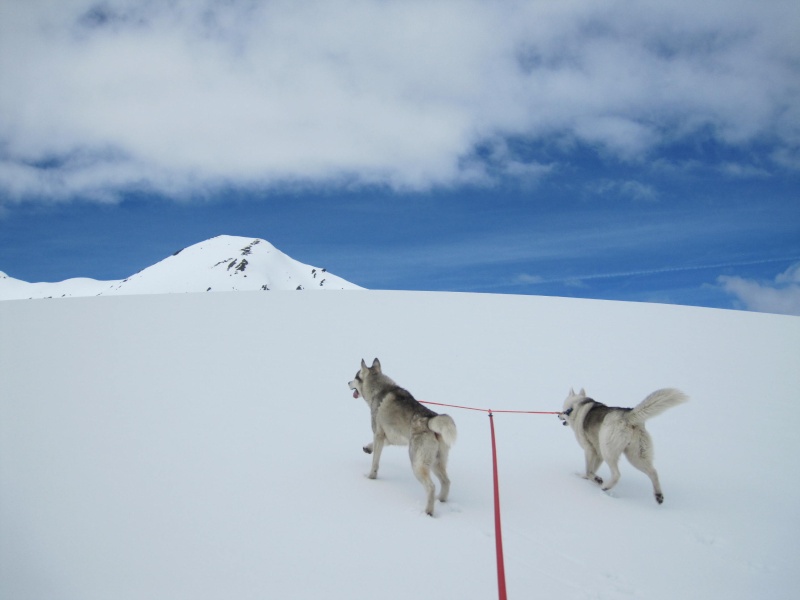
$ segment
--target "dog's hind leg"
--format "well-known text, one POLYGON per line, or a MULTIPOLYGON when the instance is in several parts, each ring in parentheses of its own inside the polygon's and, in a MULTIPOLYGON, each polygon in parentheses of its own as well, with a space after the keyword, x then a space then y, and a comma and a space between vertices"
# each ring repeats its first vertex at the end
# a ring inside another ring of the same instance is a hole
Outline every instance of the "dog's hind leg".
POLYGON ((658 474, 652 463, 652 446, 648 435, 648 439, 642 441, 642 443, 635 448, 633 444, 626 449, 625 454, 629 461, 634 467, 647 475, 653 484, 654 496, 658 504, 662 504, 664 499, 659 480, 658 474))
POLYGON ((435 436, 431 431, 421 433, 415 433, 409 441, 409 456, 413 473, 426 490, 426 512, 429 516, 433 516, 435 493, 435 486, 430 476, 432 466, 437 473, 439 467, 438 444, 435 436))
POLYGON ((430 476, 430 467, 426 464, 415 465, 413 467, 414 474, 426 490, 426 495, 427 497, 425 513, 433 517, 435 494, 435 486, 430 476))
POLYGON ((440 442, 438 447, 439 449, 436 460, 433 466, 434 472, 440 481, 441 487, 439 497, 440 502, 446 502, 449 494, 450 485, 450 481, 446 471, 447 463, 448 461, 449 449, 445 444, 440 442))

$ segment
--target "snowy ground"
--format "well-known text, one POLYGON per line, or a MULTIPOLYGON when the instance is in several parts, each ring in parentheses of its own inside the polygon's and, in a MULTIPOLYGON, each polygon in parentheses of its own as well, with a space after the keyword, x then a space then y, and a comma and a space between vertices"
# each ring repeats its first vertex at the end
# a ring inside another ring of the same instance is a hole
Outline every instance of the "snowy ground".
POLYGON ((451 456, 452 502, 436 505, 435 519, 424 515, 424 493, 410 471, 405 448, 386 449, 378 481, 366 479, 370 458, 360 450, 371 437, 367 407, 346 388, 361 359, 380 356, 385 371, 420 399, 496 409, 557 410, 571 385, 609 404, 633 405, 659 386, 682 388, 692 399, 650 422, 666 503, 655 504, 648 479, 623 461, 621 482, 610 496, 577 476, 584 460, 571 432, 553 416, 495 414, 509 598, 789 599, 800 589, 796 557, 800 520, 794 462, 800 450, 800 318, 649 304, 488 295, 350 291, 319 294, 247 292, 8 301, 0 305, 0 598, 50 600, 337 598, 494 598, 496 593, 489 423, 484 413, 450 409, 460 432, 451 456))

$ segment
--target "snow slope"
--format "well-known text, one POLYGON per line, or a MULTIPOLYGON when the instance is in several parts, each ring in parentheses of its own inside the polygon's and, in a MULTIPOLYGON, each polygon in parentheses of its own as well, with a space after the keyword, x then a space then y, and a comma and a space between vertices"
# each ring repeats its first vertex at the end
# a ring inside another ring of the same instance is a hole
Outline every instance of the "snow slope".
POLYGON ((233 236, 219 236, 183 249, 155 264, 121 281, 100 281, 84 278, 71 279, 55 283, 30 283, 12 278, 0 272, 0 299, 54 298, 86 296, 260 290, 336 290, 361 288, 320 268, 300 263, 282 252, 265 240, 233 236))
POLYGON ((656 505, 648 479, 623 461, 621 482, 610 495, 577 476, 584 460, 571 432, 553 416, 495 414, 509 598, 790 599, 800 588, 796 557, 800 518, 794 460, 800 451, 800 318, 661 305, 533 297, 430 293, 356 291, 327 294, 263 293, 162 295, 65 299, 58 302, 0 302, 0 598, 50 600, 337 598, 496 598, 489 423, 484 413, 448 408, 460 431, 451 455, 452 502, 437 505, 434 519, 424 515, 424 492, 411 473, 405 448, 386 448, 378 481, 366 479, 370 458, 360 450, 371 437, 367 407, 346 388, 361 359, 379 356, 386 372, 421 399, 496 409, 555 410, 573 385, 610 404, 632 405, 658 387, 675 386, 692 399, 649 422, 666 503, 656 505))

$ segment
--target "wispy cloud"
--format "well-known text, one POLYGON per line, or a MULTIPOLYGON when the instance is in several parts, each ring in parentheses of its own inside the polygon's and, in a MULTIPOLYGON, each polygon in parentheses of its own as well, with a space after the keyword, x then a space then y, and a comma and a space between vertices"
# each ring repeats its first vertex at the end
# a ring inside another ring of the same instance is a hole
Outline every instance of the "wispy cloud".
POLYGON ((656 201, 659 195, 657 190, 651 185, 632 180, 626 180, 618 181, 606 179, 588 186, 590 191, 601 196, 609 196, 623 198, 641 202, 649 202, 656 201))
POLYGON ((725 292, 734 296, 743 308, 755 311, 794 315, 800 315, 800 262, 794 264, 781 274, 777 275, 773 281, 767 282, 737 277, 723 276, 718 278, 718 283, 725 292))
MULTIPOLYGON (((740 145, 769 138, 770 146, 760 152, 758 170, 766 163, 796 169, 800 134, 798 82, 800 4, 778 0, 755 3, 641 1, 634 11, 623 1, 530 2, 444 1, 395 3, 372 0, 289 2, 182 0, 169 3, 145 0, 57 0, 36 2, 3 2, 0 11, 0 203, 85 197, 107 202, 126 189, 150 189, 187 198, 210 185, 270 186, 295 182, 378 184, 401 190, 416 190, 503 177, 545 177, 550 168, 509 152, 475 160, 479 146, 511 136, 591 145, 624 162, 658 157, 660 147, 702 132, 721 144, 740 145)), ((757 168, 745 164, 735 167, 739 175, 757 168)), ((627 191, 647 197, 647 187, 627 191)))
MULTIPOLYGON (((569 285, 574 285, 578 282, 607 279, 626 278, 694 271, 715 270, 726 269, 768 264, 779 262, 786 262, 786 258, 766 259, 710 264, 682 265, 657 268, 612 272, 600 272, 576 276, 549 278, 528 274, 521 274, 516 277, 516 283, 527 285, 540 285, 558 283, 569 285)), ((739 277, 721 276, 717 279, 727 292, 738 294, 738 290, 746 290, 758 288, 765 290, 765 295, 770 294, 769 290, 787 291, 787 298, 792 298, 800 290, 796 289, 800 283, 800 263, 798 263, 776 278, 775 283, 780 289, 773 286, 759 284, 739 277)), ((763 310, 755 307, 747 306, 753 310, 763 310)), ((781 311, 764 311, 768 312, 783 312, 781 311)))

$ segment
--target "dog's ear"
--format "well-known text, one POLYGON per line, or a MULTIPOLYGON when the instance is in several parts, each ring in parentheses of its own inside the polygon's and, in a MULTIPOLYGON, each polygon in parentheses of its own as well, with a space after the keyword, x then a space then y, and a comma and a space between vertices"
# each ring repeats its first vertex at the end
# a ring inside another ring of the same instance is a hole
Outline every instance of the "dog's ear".
POLYGON ((586 397, 586 393, 584 388, 581 388, 580 392, 580 396, 585 397, 586 397))
POLYGON ((372 367, 372 368, 377 370, 378 372, 382 372, 381 367, 380 360, 376 357, 373 362, 372 367))
POLYGON ((574 388, 572 387, 571 387, 569 392, 569 396, 575 396, 574 388))
POLYGON ((364 359, 362 357, 361 364, 361 368, 365 370, 367 369, 367 366, 364 359))

